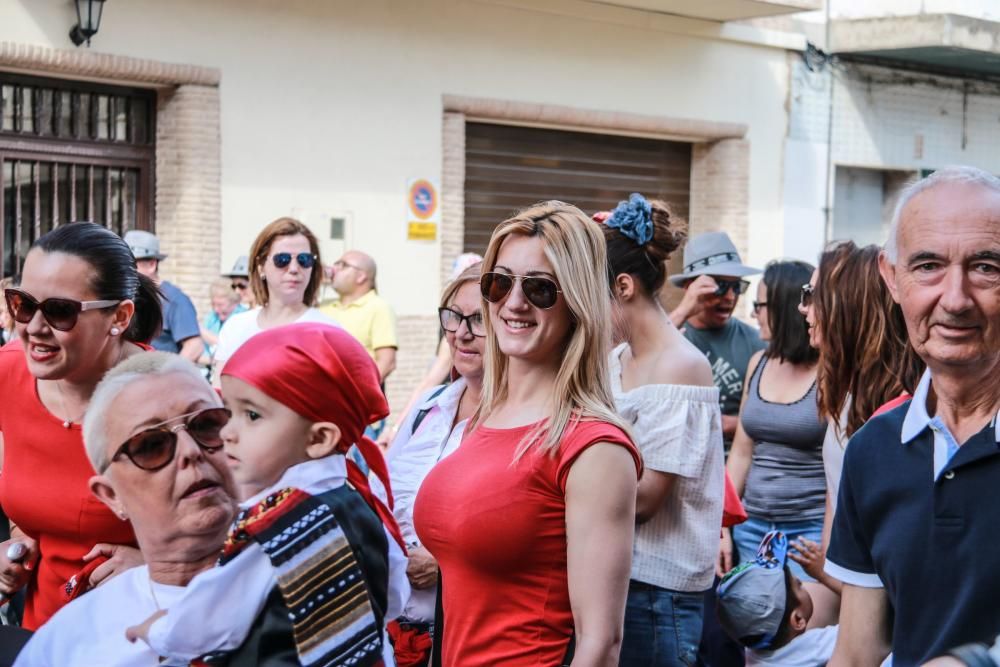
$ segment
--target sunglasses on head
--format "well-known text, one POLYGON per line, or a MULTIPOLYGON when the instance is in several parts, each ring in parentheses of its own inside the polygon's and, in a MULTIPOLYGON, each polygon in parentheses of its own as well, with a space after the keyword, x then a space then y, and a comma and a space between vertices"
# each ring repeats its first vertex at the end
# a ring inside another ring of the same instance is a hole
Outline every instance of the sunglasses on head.
POLYGON ((49 298, 40 302, 26 292, 15 288, 9 288, 3 291, 8 309, 15 321, 22 324, 29 324, 36 313, 40 310, 46 322, 54 329, 61 331, 68 331, 74 328, 82 311, 106 309, 118 305, 122 301, 116 300, 79 301, 62 298, 49 298))
POLYGON ((522 292, 527 300, 534 306, 541 309, 548 309, 554 306, 561 291, 554 280, 541 276, 525 276, 494 272, 483 273, 480 281, 481 293, 486 300, 492 303, 498 303, 510 294, 516 282, 520 282, 522 292))
POLYGON ((732 291, 738 296, 746 292, 750 285, 749 281, 743 280, 735 280, 729 281, 716 279, 717 287, 714 293, 717 296, 724 296, 727 292, 732 291))
POLYGON ((484 337, 486 333, 482 313, 478 312, 469 315, 465 315, 455 310, 445 307, 438 308, 440 324, 444 330, 453 333, 457 333, 460 328, 463 321, 465 322, 468 330, 473 336, 480 337, 484 337))
POLYGON ((300 267, 304 269, 309 269, 315 264, 316 256, 310 253, 298 253, 294 255, 283 251, 272 256, 272 261, 275 267, 282 269, 288 267, 294 257, 300 267))
POLYGON ((223 445, 221 431, 231 418, 231 412, 226 408, 219 407, 199 410, 176 417, 134 435, 118 448, 109 461, 108 466, 125 455, 136 467, 151 472, 159 470, 168 465, 175 458, 179 430, 186 430, 195 442, 208 453, 216 453, 223 445), (167 425, 178 420, 185 420, 180 423, 172 426, 167 425))
POLYGON ((231 288, 235 291, 248 289, 248 282, 239 282, 235 281, 231 283, 231 288))
POLYGON ((813 286, 810 284, 806 284, 801 287, 800 304, 803 308, 807 308, 811 306, 813 302, 814 290, 813 286))

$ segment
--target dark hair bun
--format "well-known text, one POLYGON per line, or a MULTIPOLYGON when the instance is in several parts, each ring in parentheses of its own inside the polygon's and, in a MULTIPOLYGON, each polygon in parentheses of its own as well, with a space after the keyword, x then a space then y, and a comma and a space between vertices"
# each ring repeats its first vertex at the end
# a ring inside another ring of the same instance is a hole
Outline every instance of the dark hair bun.
POLYGON ((688 235, 688 227, 687 222, 672 214, 669 205, 661 200, 651 200, 653 231, 653 238, 646 245, 647 252, 654 261, 663 262, 667 261, 672 253, 684 244, 688 235))
POLYGON ((654 296, 662 289, 666 279, 666 262, 672 253, 682 245, 687 237, 687 223, 672 214, 668 204, 661 200, 646 200, 639 195, 634 194, 629 202, 623 202, 610 215, 603 226, 607 246, 610 278, 612 282, 615 276, 625 273, 634 276, 649 295, 654 296), (634 214, 639 209, 648 217, 639 224, 631 221, 623 227, 615 215, 626 208, 634 214), (642 229, 642 234, 633 233, 637 229, 642 229), (651 235, 646 231, 651 228, 651 235))

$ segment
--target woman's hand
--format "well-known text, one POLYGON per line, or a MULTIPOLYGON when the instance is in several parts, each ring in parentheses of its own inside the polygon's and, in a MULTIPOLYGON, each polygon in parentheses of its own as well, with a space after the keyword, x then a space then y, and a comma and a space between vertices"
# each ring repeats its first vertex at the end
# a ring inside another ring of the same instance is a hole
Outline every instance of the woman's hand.
POLYGON ((145 561, 138 549, 130 546, 99 543, 94 546, 89 553, 83 557, 83 562, 88 562, 100 556, 105 556, 108 560, 95 568, 89 579, 90 588, 94 588, 109 580, 118 574, 130 568, 142 565, 145 561))
POLYGON ((716 575, 721 578, 733 568, 733 543, 730 529, 722 528, 719 549, 716 564, 716 575))
POLYGON ((0 543, 0 594, 11 596, 17 592, 26 585, 37 563, 39 553, 36 540, 21 534, 16 534, 8 541, 0 543), (8 549, 15 543, 23 544, 27 551, 24 555, 15 562, 7 557, 8 549))
POLYGON ((418 546, 408 549, 408 560, 406 573, 412 587, 416 589, 425 589, 430 588, 437 584, 438 564, 431 554, 424 548, 418 546))

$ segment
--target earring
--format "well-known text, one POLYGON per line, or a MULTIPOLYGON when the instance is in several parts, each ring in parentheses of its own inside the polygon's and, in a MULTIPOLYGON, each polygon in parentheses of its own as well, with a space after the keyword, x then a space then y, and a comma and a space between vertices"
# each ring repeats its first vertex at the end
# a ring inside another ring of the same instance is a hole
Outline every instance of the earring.
POLYGON ((119 328, 117 327, 112 327, 110 331, 110 332, 112 336, 116 336, 120 334, 121 332, 119 328))
POLYGON ((127 517, 125 513, 124 512, 120 512, 119 514, 118 512, 118 518, 123 521, 127 521, 127 517))

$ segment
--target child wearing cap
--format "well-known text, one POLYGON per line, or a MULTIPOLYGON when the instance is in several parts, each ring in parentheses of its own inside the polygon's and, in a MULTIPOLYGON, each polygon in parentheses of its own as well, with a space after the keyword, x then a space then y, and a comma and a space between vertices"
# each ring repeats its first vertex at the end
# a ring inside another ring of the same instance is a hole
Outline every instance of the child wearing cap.
POLYGON ((178 603, 126 632, 130 640, 142 639, 169 664, 193 664, 286 665, 350 664, 359 666, 393 664, 392 649, 384 633, 385 623, 399 615, 409 594, 402 537, 389 509, 370 492, 366 476, 344 455, 354 443, 387 491, 389 486, 385 463, 375 444, 363 436, 365 426, 386 416, 388 408, 380 387, 377 368, 363 347, 342 329, 304 322, 264 331, 243 344, 222 369, 222 395, 232 417, 222 432, 225 453, 241 497, 239 513, 224 546, 218 566, 195 577, 178 603))
POLYGON ((838 627, 834 625, 806 630, 813 612, 812 597, 787 566, 788 540, 780 531, 771 531, 764 536, 755 559, 741 564, 726 575, 717 587, 719 623, 727 634, 747 648, 746 667, 821 667, 827 664, 833 653, 838 627))

